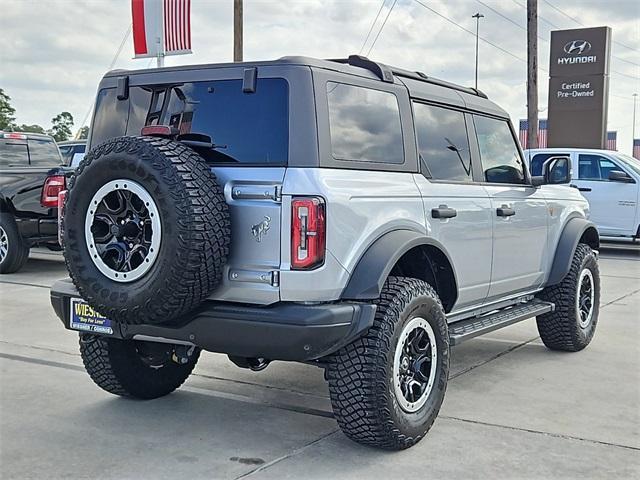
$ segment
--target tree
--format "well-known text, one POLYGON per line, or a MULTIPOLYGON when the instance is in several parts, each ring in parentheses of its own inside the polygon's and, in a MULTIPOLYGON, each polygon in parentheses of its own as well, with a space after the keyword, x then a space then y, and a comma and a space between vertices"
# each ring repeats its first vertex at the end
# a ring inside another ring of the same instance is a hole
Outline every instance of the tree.
POLYGON ((89 132, 89 128, 88 126, 84 126, 79 130, 77 138, 80 139, 87 139, 88 137, 89 132))
POLYGON ((57 142, 68 140, 72 134, 73 120, 73 116, 68 112, 63 112, 55 116, 52 120, 52 127, 49 132, 57 142))
POLYGON ((15 126, 15 109, 11 106, 10 102, 11 98, 6 94, 2 88, 0 88, 0 130, 12 130, 15 126))
POLYGON ((16 125, 15 130, 19 132, 41 133, 43 134, 46 133, 45 129, 39 125, 35 124, 31 125, 22 124, 22 125, 17 126, 16 125))

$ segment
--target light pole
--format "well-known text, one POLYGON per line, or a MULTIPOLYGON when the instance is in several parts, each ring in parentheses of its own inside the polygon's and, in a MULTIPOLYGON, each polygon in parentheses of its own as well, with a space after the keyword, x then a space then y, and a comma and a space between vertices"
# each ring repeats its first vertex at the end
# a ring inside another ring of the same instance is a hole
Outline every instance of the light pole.
POLYGON ((476 33, 475 56, 475 88, 478 89, 478 71, 479 37, 479 24, 480 18, 484 18, 484 15, 478 12, 471 17, 476 19, 476 33))

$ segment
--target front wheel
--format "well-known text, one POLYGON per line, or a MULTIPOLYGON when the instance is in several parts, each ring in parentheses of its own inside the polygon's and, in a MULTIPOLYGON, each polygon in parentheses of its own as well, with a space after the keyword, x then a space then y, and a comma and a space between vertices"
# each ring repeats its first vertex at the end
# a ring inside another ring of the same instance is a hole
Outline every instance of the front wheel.
POLYGON ((191 373, 197 362, 200 352, 196 347, 132 340, 123 340, 82 333, 80 337, 80 352, 86 370, 94 382, 105 391, 117 395, 142 399, 151 399, 165 396, 181 386, 191 373))
POLYGON ((330 358, 327 370, 330 395, 334 413, 340 427, 349 438, 360 443, 391 450, 406 449, 421 440, 433 424, 443 401, 447 383, 449 366, 449 343, 446 316, 437 294, 429 284, 413 278, 389 277, 385 283, 379 301, 374 323, 365 336, 344 347, 330 358))
POLYGON ((584 349, 591 341, 595 333, 599 315, 600 295, 600 281, 598 265, 596 255, 588 245, 578 243, 569 271, 561 283, 548 287, 541 292, 540 299, 555 303, 555 311, 536 317, 539 334, 543 342, 549 349, 575 352, 584 349))

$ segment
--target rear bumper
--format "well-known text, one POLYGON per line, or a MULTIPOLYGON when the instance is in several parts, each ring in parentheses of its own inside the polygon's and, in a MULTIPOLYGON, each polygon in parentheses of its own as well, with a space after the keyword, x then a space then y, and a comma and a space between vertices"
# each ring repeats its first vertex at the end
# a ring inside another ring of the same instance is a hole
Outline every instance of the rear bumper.
MULTIPOLYGON (((345 303, 306 305, 284 302, 262 307, 210 301, 205 301, 197 310, 175 325, 167 326, 113 324, 113 334, 107 336, 124 339, 141 339, 167 342, 192 344, 209 351, 250 358, 261 357, 272 360, 311 361, 330 354, 364 334, 373 323, 376 305, 360 303, 345 303)), ((55 283, 50 292, 52 306, 65 327, 70 330, 70 299, 80 297, 69 278, 55 283)))

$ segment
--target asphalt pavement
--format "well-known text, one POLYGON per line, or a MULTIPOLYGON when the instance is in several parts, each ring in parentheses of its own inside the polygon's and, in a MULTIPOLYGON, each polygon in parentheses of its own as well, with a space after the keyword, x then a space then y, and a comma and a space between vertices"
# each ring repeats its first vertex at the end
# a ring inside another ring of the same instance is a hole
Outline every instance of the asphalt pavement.
POLYGON ((67 274, 60 255, 42 251, 35 252, 22 272, 0 277, 0 478, 5 479, 114 478, 123 479, 320 479, 577 478, 640 478, 640 247, 604 247, 601 252, 602 297, 600 319, 594 341, 582 353, 549 352, 538 338, 534 319, 525 321, 453 348, 450 380, 443 408, 428 436, 419 445, 402 452, 385 452, 355 444, 342 435, 331 413, 327 388, 319 367, 275 362, 262 372, 241 371, 223 355, 203 353, 194 373, 180 390, 166 397, 150 401, 127 400, 107 394, 94 385, 82 367, 75 333, 64 330, 49 304, 49 285, 67 274))

